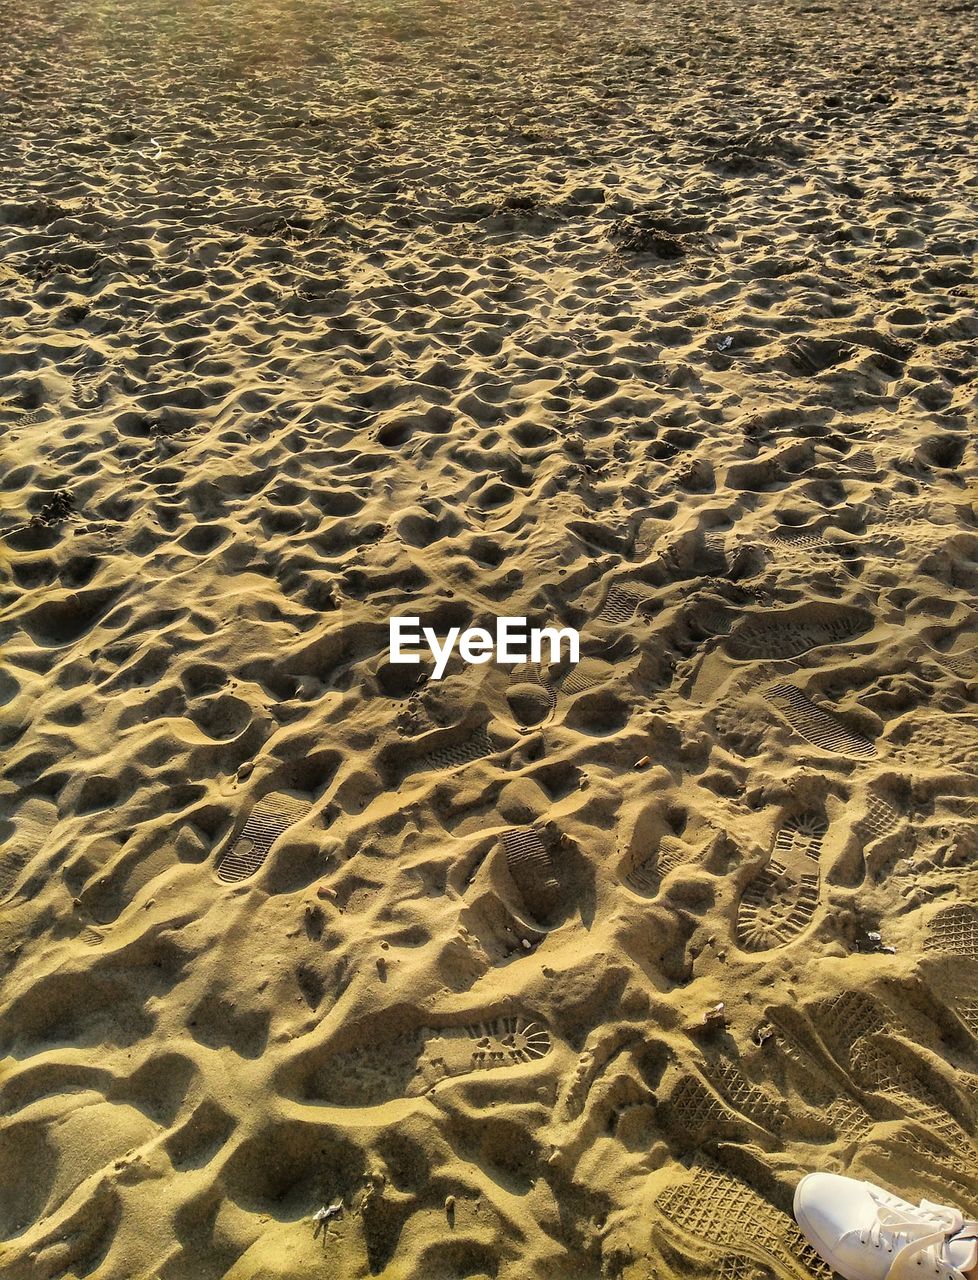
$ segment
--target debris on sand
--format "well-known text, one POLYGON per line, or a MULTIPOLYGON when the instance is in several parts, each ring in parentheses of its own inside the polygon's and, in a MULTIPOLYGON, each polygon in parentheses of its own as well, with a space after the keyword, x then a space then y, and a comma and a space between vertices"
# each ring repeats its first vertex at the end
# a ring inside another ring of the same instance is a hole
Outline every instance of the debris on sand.
POLYGON ((653 255, 661 259, 670 260, 680 259, 686 255, 689 245, 685 238, 668 229, 647 214, 634 214, 617 220, 610 229, 609 236, 621 250, 638 255, 653 255))
POLYGON ((328 1206, 323 1206, 313 1214, 312 1219, 314 1226, 314 1238, 318 1238, 320 1233, 324 1233, 324 1239, 328 1232, 328 1223, 333 1219, 342 1215, 344 1206, 341 1200, 336 1200, 328 1206))

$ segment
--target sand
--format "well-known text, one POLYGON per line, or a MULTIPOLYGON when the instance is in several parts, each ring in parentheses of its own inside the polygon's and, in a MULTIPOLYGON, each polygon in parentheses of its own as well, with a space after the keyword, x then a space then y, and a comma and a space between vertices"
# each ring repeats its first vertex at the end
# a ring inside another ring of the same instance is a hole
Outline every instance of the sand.
POLYGON ((0 707, 0 1267, 4 1280, 253 1280, 366 1277, 644 1280, 828 1276, 787 1218, 797 1177, 811 1169, 845 1170, 978 1213, 978 508, 974 3, 520 4, 41 0, 5 9, 0 76, 0 372, 2 581, 0 707), (579 666, 451 666, 443 682, 387 660, 389 616, 416 613, 441 631, 513 614, 581 630, 579 666))

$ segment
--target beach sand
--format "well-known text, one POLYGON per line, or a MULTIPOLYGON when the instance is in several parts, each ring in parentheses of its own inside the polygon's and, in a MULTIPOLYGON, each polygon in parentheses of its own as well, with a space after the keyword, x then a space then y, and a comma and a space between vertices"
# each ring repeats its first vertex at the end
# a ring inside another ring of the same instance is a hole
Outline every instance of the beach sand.
POLYGON ((793 1186, 806 1170, 846 1171, 978 1213, 978 509, 974 2, 529 3, 44 0, 5 7, 0 74, 0 533, 0 1274, 4 1280, 303 1280, 307 1277, 538 1280, 748 1280, 829 1275, 789 1221, 793 1186), (512 614, 581 631, 580 665, 452 666, 441 683, 387 659, 389 617, 414 613, 442 632, 512 614))

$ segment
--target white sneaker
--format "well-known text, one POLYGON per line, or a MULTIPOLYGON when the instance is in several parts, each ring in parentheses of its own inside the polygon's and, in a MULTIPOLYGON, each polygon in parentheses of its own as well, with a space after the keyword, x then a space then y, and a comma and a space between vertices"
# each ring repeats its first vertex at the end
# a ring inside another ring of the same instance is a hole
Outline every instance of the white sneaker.
POLYGON ((943 1280, 965 1280, 964 1273, 978 1264, 978 1222, 966 1221, 958 1209, 923 1201, 917 1206, 871 1183, 826 1173, 813 1173, 801 1178, 794 1196, 794 1213, 799 1226, 816 1251, 845 1280, 929 1280, 933 1275, 943 1280))

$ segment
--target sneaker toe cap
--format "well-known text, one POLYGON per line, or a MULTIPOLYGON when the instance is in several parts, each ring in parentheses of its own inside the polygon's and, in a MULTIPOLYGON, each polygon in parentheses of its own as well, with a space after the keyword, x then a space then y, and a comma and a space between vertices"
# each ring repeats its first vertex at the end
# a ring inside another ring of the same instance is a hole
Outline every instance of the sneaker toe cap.
POLYGON ((819 1172, 806 1175, 797 1186, 794 1201, 795 1218, 804 1233, 822 1255, 834 1254, 846 1233, 859 1230, 876 1220, 876 1207, 865 1185, 855 1180, 837 1175, 819 1172))

